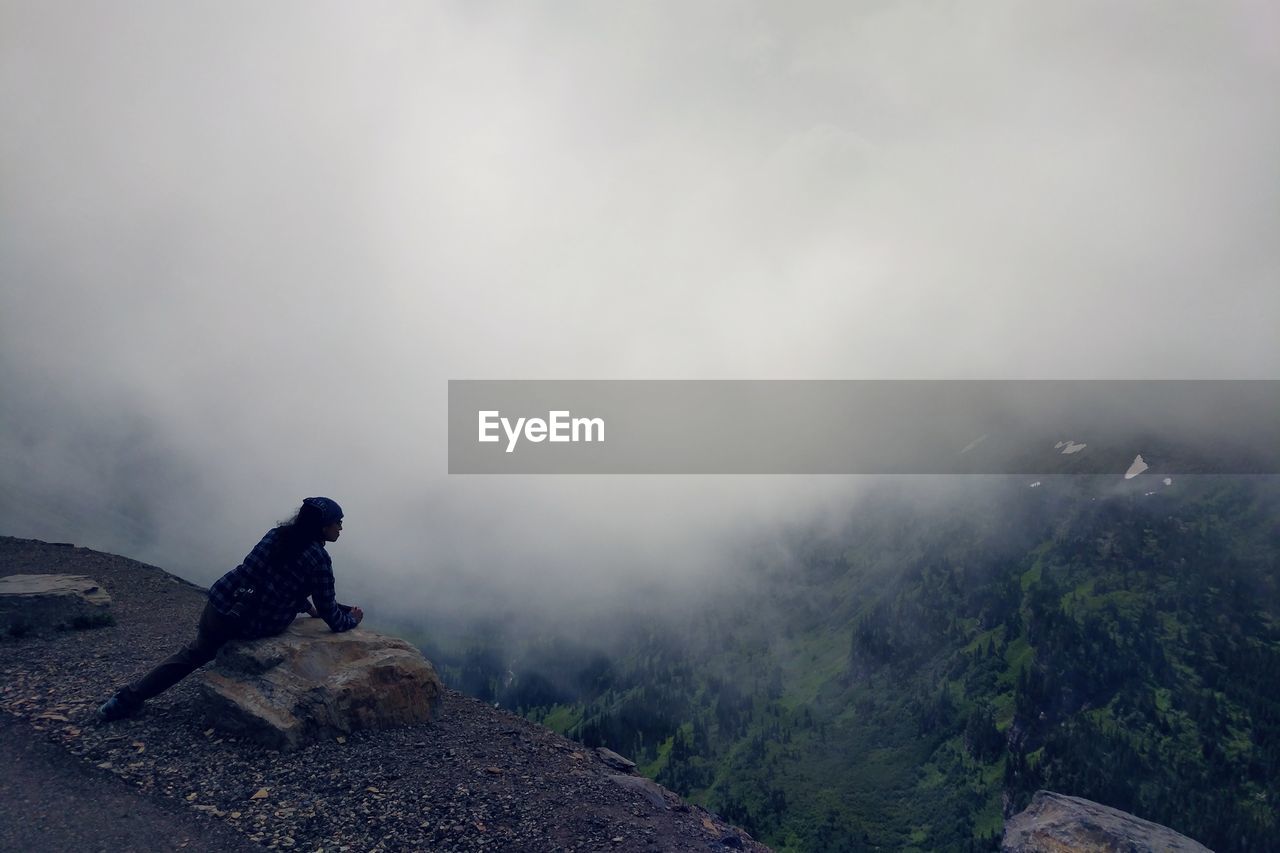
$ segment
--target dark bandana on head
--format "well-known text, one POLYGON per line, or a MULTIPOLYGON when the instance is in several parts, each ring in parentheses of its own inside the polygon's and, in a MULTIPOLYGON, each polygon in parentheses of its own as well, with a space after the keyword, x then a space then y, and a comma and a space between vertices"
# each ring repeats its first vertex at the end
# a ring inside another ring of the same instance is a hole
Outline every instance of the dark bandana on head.
POLYGON ((335 523, 343 518, 343 511, 336 501, 325 497, 309 497, 303 500, 303 504, 314 508, 320 513, 321 523, 326 526, 335 523))

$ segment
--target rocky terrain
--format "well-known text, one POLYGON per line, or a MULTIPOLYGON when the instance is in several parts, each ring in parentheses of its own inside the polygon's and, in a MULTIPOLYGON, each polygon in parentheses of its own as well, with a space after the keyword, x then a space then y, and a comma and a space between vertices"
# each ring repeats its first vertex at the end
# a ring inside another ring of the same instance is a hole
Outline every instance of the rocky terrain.
POLYGON ((1080 853, 1109 853, 1114 850, 1132 853, 1210 853, 1205 846, 1164 826, 1088 800, 1046 791, 1038 791, 1027 809, 1007 820, 1001 853, 1060 853, 1065 850, 1080 853))
POLYGON ((204 600, 203 591, 151 565, 71 546, 0 537, 0 574, 49 573, 87 575, 111 595, 114 625, 0 640, 0 719, 10 771, 0 793, 0 848, 24 850, 149 848, 234 850, 236 846, 316 850, 767 850, 716 816, 610 764, 608 758, 518 717, 447 690, 437 719, 429 724, 341 736, 285 754, 219 734, 198 712, 196 676, 152 701, 138 717, 98 727, 89 722, 93 709, 115 689, 174 651, 191 636, 204 600), (75 808, 49 807, 74 794, 80 798, 75 808))

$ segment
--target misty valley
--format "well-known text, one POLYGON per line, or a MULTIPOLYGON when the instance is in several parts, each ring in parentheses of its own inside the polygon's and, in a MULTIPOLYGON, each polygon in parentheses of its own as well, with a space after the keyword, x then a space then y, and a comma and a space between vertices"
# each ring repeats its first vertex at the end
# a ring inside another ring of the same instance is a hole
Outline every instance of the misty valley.
POLYGON ((1160 822, 1219 850, 1275 850, 1280 748, 1280 487, 1275 478, 1182 476, 1152 491, 1148 478, 1051 477, 1035 478, 952 478, 943 486, 912 479, 884 482, 850 506, 839 522, 790 527, 779 541, 747 543, 736 570, 696 591, 655 590, 599 609, 595 627, 575 630, 505 612, 465 623, 431 612, 409 631, 454 686, 593 746, 606 746, 636 761, 646 776, 717 812, 780 851, 997 849, 1006 816, 1021 810, 1040 788, 1087 798, 1160 822))

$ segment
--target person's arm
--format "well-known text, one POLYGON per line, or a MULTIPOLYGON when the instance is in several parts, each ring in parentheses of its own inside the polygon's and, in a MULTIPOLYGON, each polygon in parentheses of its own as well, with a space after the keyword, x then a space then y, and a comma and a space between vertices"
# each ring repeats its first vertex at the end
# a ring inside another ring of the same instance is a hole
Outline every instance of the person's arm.
POLYGON ((350 630, 358 625, 363 615, 362 611, 354 607, 348 612, 337 606, 334 579, 331 563, 323 549, 319 549, 319 555, 308 554, 313 566, 313 575, 311 597, 317 613, 328 625, 332 631, 339 632, 350 630))

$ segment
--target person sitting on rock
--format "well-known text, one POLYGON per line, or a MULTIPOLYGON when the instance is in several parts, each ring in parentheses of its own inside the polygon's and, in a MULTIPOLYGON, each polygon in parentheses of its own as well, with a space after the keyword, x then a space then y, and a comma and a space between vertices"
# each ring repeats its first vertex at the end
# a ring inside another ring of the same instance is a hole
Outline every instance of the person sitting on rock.
POLYGON ((337 604, 331 560, 324 543, 337 541, 341 533, 343 514, 339 504, 326 497, 306 498, 294 518, 268 531, 240 565, 213 584, 197 627, 196 639, 135 682, 120 689, 97 710, 97 721, 108 722, 135 714, 146 700, 160 694, 212 659, 226 642, 237 639, 252 639, 276 635, 286 630, 300 611, 321 617, 337 633, 355 628, 364 617, 361 608, 337 604))

